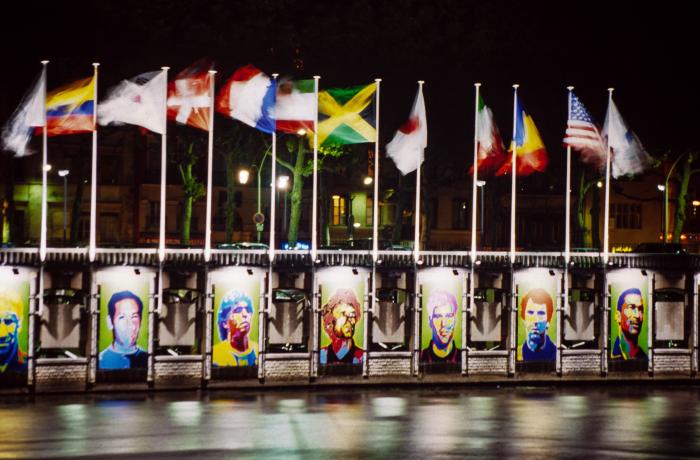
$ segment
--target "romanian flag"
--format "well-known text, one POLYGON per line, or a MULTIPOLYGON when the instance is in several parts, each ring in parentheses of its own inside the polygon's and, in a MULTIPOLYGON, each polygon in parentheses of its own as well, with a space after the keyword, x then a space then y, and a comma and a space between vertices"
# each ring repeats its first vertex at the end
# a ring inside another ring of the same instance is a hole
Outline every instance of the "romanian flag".
POLYGON ((512 154, 514 146, 516 147, 516 176, 526 176, 536 172, 544 172, 548 164, 548 155, 539 133, 531 116, 526 113, 518 97, 516 100, 516 124, 515 137, 511 144, 506 162, 498 170, 496 174, 498 176, 510 174, 512 169, 512 154))
POLYGON ((48 94, 46 99, 47 121, 47 136, 53 136, 91 132, 95 130, 94 117, 94 105, 95 77, 85 78, 59 88, 48 94))
POLYGON ((326 90, 319 93, 318 106, 319 113, 318 134, 319 145, 325 142, 332 144, 351 144, 372 142, 376 141, 374 96, 376 92, 376 82, 368 85, 348 88, 326 90))

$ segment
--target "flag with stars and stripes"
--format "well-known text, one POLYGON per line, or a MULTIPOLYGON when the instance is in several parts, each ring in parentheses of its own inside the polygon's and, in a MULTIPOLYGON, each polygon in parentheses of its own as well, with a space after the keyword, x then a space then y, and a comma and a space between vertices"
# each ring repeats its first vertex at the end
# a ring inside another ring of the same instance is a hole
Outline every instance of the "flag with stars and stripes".
POLYGON ((564 144, 580 152, 582 161, 593 165, 599 168, 604 167, 606 153, 604 144, 599 130, 591 116, 577 96, 572 91, 571 96, 571 106, 564 140, 564 144))

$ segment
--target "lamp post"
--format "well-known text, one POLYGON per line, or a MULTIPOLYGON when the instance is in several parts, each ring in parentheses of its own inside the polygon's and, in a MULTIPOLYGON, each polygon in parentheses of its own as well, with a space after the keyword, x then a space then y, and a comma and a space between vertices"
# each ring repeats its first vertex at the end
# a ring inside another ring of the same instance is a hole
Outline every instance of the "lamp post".
POLYGON ((662 242, 664 245, 666 242, 666 230, 667 226, 666 217, 667 191, 667 185, 662 184, 658 184, 657 187, 658 190, 663 193, 663 197, 664 203, 663 208, 659 210, 662 212, 661 220, 662 242))
POLYGON ((66 242, 67 228, 67 199, 66 201, 67 193, 67 177, 69 174, 69 170, 65 169, 58 170, 58 175, 63 178, 64 185, 63 202, 63 245, 65 246, 66 242))
MULTIPOLYGON (((259 165, 252 165, 252 167, 257 169, 257 209, 256 216, 261 215, 261 174, 263 165, 265 160, 269 154, 270 150, 266 150, 262 159, 259 165)), ((249 171, 245 169, 239 170, 239 182, 242 184, 246 184, 249 178, 249 171)), ((260 243, 264 226, 264 222, 260 222, 256 221, 257 243, 260 243)))
POLYGON ((284 190, 284 207, 283 222, 283 226, 282 226, 285 231, 288 230, 287 221, 287 205, 288 189, 290 177, 286 175, 278 176, 277 182, 277 186, 278 190, 284 190))
POLYGON ((484 243, 483 239, 484 237, 484 192, 486 181, 482 180, 477 180, 476 184, 480 191, 480 212, 479 231, 481 244, 483 249, 484 243))

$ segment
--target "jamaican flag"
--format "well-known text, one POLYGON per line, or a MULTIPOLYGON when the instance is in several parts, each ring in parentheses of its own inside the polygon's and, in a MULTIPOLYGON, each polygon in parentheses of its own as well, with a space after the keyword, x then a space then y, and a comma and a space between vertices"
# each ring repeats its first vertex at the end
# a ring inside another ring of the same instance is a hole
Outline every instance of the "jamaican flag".
POLYGON ((348 88, 330 89, 320 92, 318 103, 319 112, 318 135, 319 144, 327 143, 336 144, 351 144, 372 142, 376 141, 374 96, 376 92, 376 82, 368 85, 348 88))

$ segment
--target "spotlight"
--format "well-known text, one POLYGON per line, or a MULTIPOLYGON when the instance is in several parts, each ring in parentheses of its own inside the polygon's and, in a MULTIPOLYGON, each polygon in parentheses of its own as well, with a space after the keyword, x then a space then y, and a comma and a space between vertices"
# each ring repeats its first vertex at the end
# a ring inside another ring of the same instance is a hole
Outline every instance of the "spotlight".
POLYGON ((474 263, 475 266, 480 266, 482 262, 481 261, 480 259, 477 259, 474 263))
POLYGON ((646 270, 641 270, 641 274, 644 276, 647 276, 648 275, 646 270))
POLYGON ((18 275, 19 273, 19 272, 18 268, 14 267, 16 268, 12 268, 12 271, 14 275, 18 275))
POLYGON ((452 272, 454 276, 458 276, 459 272, 455 269, 453 269, 452 272))
POLYGON ((555 272, 554 271, 550 269, 548 272, 550 276, 555 276, 555 272))
POLYGON ((353 275, 358 275, 358 270, 355 268, 353 268, 352 271, 353 275))
POLYGON ((139 268, 134 268, 134 272, 136 275, 140 275, 141 273, 139 268))
POLYGON ((377 259, 376 264, 379 265, 383 263, 383 260, 381 259, 377 259))
POLYGON ((423 259, 418 259, 416 262, 417 265, 422 265, 424 263, 423 259))
POLYGON ((247 269, 246 270, 247 274, 249 275, 253 275, 253 270, 249 268, 247 269))

